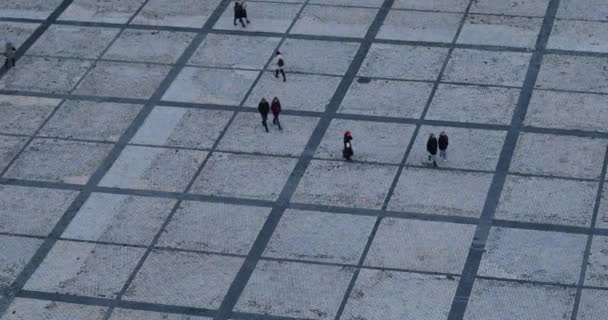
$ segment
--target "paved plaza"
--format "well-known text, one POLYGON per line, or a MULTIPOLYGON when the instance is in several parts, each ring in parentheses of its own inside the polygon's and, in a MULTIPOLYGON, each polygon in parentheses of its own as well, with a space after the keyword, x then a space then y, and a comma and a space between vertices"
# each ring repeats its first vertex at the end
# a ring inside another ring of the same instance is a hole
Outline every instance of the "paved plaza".
POLYGON ((290 0, 248 1, 249 25, 234 27, 230 0, 0 0, 0 41, 11 41, 17 48, 17 67, 0 71, 0 320, 605 320, 608 312, 608 89, 608 2, 604 0, 290 0), (435 168, 427 163, 426 142, 429 134, 444 131, 450 136, 448 159, 435 168), (282 131, 270 123, 266 134, 256 107, 263 96, 270 101, 275 95, 283 102, 282 131), (273 53, 279 49, 286 59, 287 82, 274 77, 273 53), (354 154, 352 163, 342 160, 342 134, 352 130, 354 154))

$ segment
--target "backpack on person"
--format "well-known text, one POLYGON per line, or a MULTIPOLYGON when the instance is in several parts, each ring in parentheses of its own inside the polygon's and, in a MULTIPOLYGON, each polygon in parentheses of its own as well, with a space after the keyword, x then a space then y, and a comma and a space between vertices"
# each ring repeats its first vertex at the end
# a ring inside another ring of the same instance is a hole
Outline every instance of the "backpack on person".
POLYGON ((284 66, 284 62, 282 58, 279 58, 278 61, 278 65, 279 67, 283 67, 284 66))

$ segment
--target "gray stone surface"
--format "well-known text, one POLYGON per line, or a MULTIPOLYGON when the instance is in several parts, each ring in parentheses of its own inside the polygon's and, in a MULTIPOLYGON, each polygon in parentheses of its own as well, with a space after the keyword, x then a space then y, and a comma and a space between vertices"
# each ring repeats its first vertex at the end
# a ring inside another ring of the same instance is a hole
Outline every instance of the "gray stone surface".
POLYGON ((602 0, 579 0, 575 1, 571 0, 567 0, 560 4, 557 14, 557 18, 577 19, 592 20, 597 20, 608 21, 608 15, 605 13, 608 12, 608 4, 602 0))
POLYGON ((232 281, 244 259, 240 258, 181 252, 153 251, 148 257, 124 296, 124 300, 156 303, 203 308, 218 308, 232 281))
POLYGON ((272 37, 253 37, 233 35, 209 34, 202 43, 193 55, 189 62, 190 64, 203 66, 216 67, 223 67, 249 69, 262 69, 272 56, 280 41, 280 38, 272 37))
POLYGON ((252 22, 243 29, 240 23, 236 26, 233 24, 234 10, 231 2, 224 13, 215 25, 213 29, 219 29, 238 30, 247 32, 250 31, 278 32, 282 33, 286 32, 293 22, 301 8, 302 4, 288 3, 258 2, 248 1, 247 10, 248 16, 252 22))
POLYGON ((584 289, 583 291, 582 289, 581 300, 577 319, 582 320, 589 320, 600 319, 605 316, 608 311, 608 305, 604 303, 608 297, 608 291, 602 290, 596 290, 584 289))
POLYGON ((24 137, 4 136, 0 136, 0 170, 4 170, 11 162, 19 152, 26 144, 28 139, 24 137))
POLYGON ((461 82, 475 84, 482 84, 512 86, 522 86, 531 56, 531 53, 486 51, 470 49, 455 49, 452 54, 442 79, 443 81, 454 82, 461 82))
POLYGON ((468 15, 457 43, 472 44, 519 47, 534 48, 542 22, 542 18, 519 17, 488 15, 468 15))
MULTIPOLYGON (((383 4, 383 0, 309 0, 309 4, 313 4, 336 5, 355 6, 370 7, 379 7, 383 4)), ((294 0, 294 2, 301 2, 301 0, 294 0)), ((283 0, 286 1, 292 1, 290 0, 283 0)))
POLYGON ((61 4, 62 0, 3 0, 2 4, 3 8, 0 16, 5 17, 40 19, 45 19, 61 4))
POLYGON ((466 173, 414 168, 409 167, 404 170, 396 186, 395 191, 389 202, 388 209, 390 210, 455 216, 476 217, 480 216, 492 178, 492 174, 476 173, 466 173))
POLYGON ((397 79, 414 80, 436 80, 442 64, 446 57, 448 50, 447 48, 423 47, 404 45, 378 44, 373 44, 368 53, 359 72, 359 76, 370 77, 381 77, 397 79))
MULTIPOLYGON (((0 32, 3 36, 3 40, 6 39, 6 41, 11 41, 13 45, 18 49, 32 34, 39 25, 40 24, 34 23, 5 22, 0 22, 0 32)), ((4 14, 4 10, 7 8, 3 8, 2 17, 4 14)))
POLYGON ((47 236, 75 198, 78 192, 71 191, 13 186, 0 186, 0 231, 3 232, 41 236, 47 236))
POLYGON ((32 135, 40 126, 51 113, 61 100, 57 99, 37 98, 35 97, 0 95, 0 133, 32 135))
POLYGON ((574 57, 572 56, 548 54, 544 56, 543 62, 536 84, 536 88, 567 90, 582 91, 604 93, 608 93, 608 63, 605 58, 582 56, 574 57), (563 79, 568 79, 568 81, 563 81, 563 79))
POLYGON ((52 25, 35 43, 33 47, 28 52, 28 54, 72 58, 82 58, 95 59, 99 57, 103 51, 121 30, 114 28, 82 27, 77 26, 57 25, 52 25))
POLYGON ((471 225, 424 221, 419 221, 391 218, 385 218, 380 225, 368 254, 365 265, 375 267, 438 272, 456 274, 461 274, 475 230, 475 226, 471 225))
POLYGON ((195 250, 246 255, 251 247, 270 212, 270 208, 260 207, 251 207, 213 203, 195 202, 183 202, 173 218, 164 231, 156 246, 195 250))
POLYGON ((130 196, 111 194, 93 193, 83 205, 62 235, 66 239, 74 239, 146 246, 150 244, 173 207, 177 201, 169 199, 130 196))
POLYGON ((308 167, 291 201, 294 202, 343 206, 343 207, 370 208, 380 209, 387 195, 391 183, 398 167, 390 165, 379 165, 352 163, 336 161, 313 160, 308 167))
POLYGON ((144 30, 138 30, 126 29, 118 38, 104 55, 103 59, 128 61, 139 62, 162 63, 175 63, 195 36, 195 33, 144 30))
POLYGON ((148 311, 144 311, 124 309, 115 309, 109 319, 110 320, 208 320, 212 318, 201 317, 185 315, 177 314, 161 313, 148 311))
POLYGON ((577 181, 531 177, 523 177, 508 175, 501 196, 500 202, 495 215, 497 219, 564 225, 589 226, 591 222, 597 191, 598 184, 594 182, 577 181))
POLYGON ((260 261, 257 266, 235 308, 238 311, 251 312, 272 315, 324 320, 333 319, 353 273, 354 269, 341 267, 284 262, 260 261))
POLYGON ((608 287, 608 237, 602 236, 594 236, 592 244, 586 273, 585 286, 608 287))
POLYGON ((451 43, 455 35, 463 15, 459 13, 430 12, 391 10, 384 22, 376 38, 382 39, 435 42, 451 43))
POLYGON ((607 228, 608 230, 608 189, 604 189, 600 202, 600 206, 599 208, 598 215, 596 223, 596 226, 602 228, 607 228))
POLYGON ((468 0, 430 0, 426 1, 410 0, 395 0, 394 3, 393 8, 423 10, 464 12, 468 4, 468 0))
POLYGON ((42 243, 42 240, 38 239, 16 237, 3 235, 0 235, 0 257, 0 290, 5 290, 12 284, 42 243))
POLYGON ((115 298, 144 253, 145 249, 77 242, 59 241, 53 247, 45 259, 25 285, 25 290, 32 290, 108 298, 115 298))
POLYGON ((106 0, 102 1, 92 0, 74 0, 71 5, 67 8, 59 18, 61 20, 89 21, 96 22, 121 23, 126 23, 136 12, 140 7, 144 4, 145 0, 106 0))
POLYGON ((80 184, 86 184, 89 178, 101 163, 112 147, 112 144, 107 144, 57 140, 49 139, 35 139, 17 159, 6 173, 4 177, 11 178, 80 184))
POLYGON ((203 26, 219 4, 221 0, 208 0, 204 1, 194 0, 150 0, 145 5, 131 23, 136 24, 163 26, 188 27, 199 28, 203 26))
POLYGON ((362 270, 347 303, 342 319, 349 320, 416 320, 420 319, 437 320, 447 319, 450 307, 458 282, 453 278, 449 279, 443 276, 427 275, 389 271, 375 270, 362 270))
POLYGON ((548 5, 550 0, 479 0, 473 2, 471 9, 472 13, 499 14, 525 16, 537 16, 541 17, 545 15, 548 5))
POLYGON ((51 301, 17 298, 10 306, 2 320, 61 320, 72 319, 79 320, 83 319, 92 320, 103 320, 107 308, 98 306, 82 305, 51 301))
MULTIPOLYGON (((345 74, 360 45, 355 42, 343 42, 295 39, 286 39, 279 49, 284 59, 285 65, 284 69, 288 73, 291 71, 322 74, 341 75, 345 74), (322 48, 322 53, 321 55, 318 48, 322 48)), ((276 66, 272 65, 269 68, 274 71, 276 66)))
POLYGON ((100 186, 113 187, 154 190, 174 192, 180 192, 184 191, 188 184, 207 155, 206 151, 183 150, 164 148, 158 148, 135 146, 127 146, 101 181, 100 186))
POLYGON ((311 261, 342 263, 356 265, 360 258, 374 225, 375 218, 371 217, 298 210, 289 209, 283 216, 264 253, 265 257, 296 259, 311 261))
POLYGON ((335 36, 364 38, 378 11, 377 9, 345 7, 341 7, 321 6, 309 4, 304 9, 299 16, 290 32, 292 34, 305 34, 335 36))
POLYGON ((600 52, 608 52, 608 37, 605 32, 600 31, 608 28, 608 22, 583 21, 565 20, 558 19, 555 23, 548 44, 548 48, 579 51, 600 52))
POLYGON ((555 232, 505 228, 494 227, 490 232, 485 251, 479 268, 478 275, 510 279, 542 281, 569 284, 577 284, 583 257, 583 251, 588 236, 581 234, 568 234, 555 232))

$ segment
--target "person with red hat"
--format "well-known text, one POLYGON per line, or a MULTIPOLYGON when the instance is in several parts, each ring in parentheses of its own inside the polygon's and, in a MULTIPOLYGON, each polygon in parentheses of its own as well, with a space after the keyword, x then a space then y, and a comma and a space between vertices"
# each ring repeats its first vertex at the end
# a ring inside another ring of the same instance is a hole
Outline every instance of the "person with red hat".
POLYGON ((351 161, 351 157, 353 156, 354 152, 353 152, 351 140, 353 139, 350 131, 347 130, 344 135, 344 140, 343 138, 344 143, 343 156, 347 161, 351 161))

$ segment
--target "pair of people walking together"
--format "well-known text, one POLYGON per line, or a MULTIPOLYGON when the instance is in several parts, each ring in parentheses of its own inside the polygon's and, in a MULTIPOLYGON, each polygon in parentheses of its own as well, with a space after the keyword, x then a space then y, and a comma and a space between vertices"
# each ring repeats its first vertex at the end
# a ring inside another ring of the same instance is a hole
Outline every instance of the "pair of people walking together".
POLYGON ((434 167, 437 167, 436 158, 437 152, 439 149, 439 156, 443 161, 447 161, 447 150, 449 142, 448 136, 445 131, 442 131, 439 136, 439 139, 436 138, 434 134, 431 133, 427 142, 427 152, 429 153, 428 158, 429 162, 432 162, 434 167))
POLYGON ((279 99, 276 97, 274 97, 270 105, 265 98, 262 98, 258 106, 258 110, 261 115, 262 119, 262 124, 267 132, 269 132, 269 129, 267 125, 267 121, 269 112, 272 111, 273 117, 273 124, 278 126, 278 130, 282 130, 282 128, 279 120, 279 116, 282 110, 282 108, 279 99))
POLYGON ((248 25, 250 22, 247 15, 247 5, 245 0, 236 0, 234 4, 234 20, 233 22, 236 27, 237 23, 237 19, 239 21, 243 28, 247 27, 246 26, 243 20, 244 18, 246 22, 248 25))

